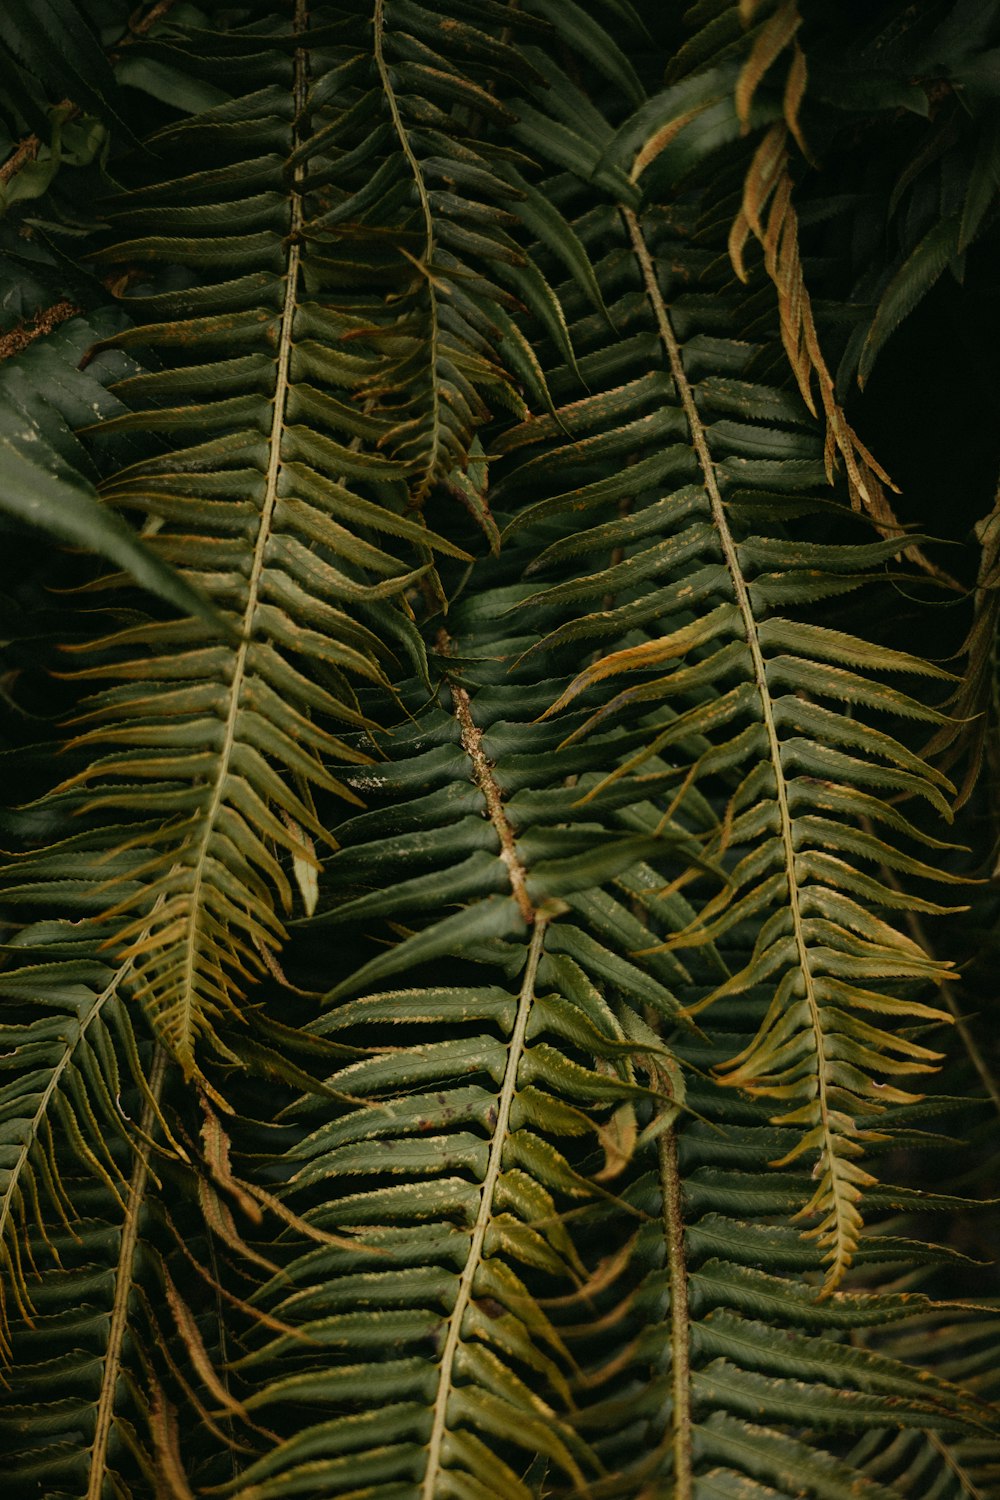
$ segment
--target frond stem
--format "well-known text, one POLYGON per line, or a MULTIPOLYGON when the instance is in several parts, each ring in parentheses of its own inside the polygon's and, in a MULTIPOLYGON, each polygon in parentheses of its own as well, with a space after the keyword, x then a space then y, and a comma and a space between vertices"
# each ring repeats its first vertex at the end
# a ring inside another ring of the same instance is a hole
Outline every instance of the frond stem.
POLYGON ((547 919, 539 915, 533 929, 503 1081, 497 1103, 497 1116, 477 1215, 464 1268, 462 1272, 442 1354, 425 1475, 419 1500, 434 1500, 442 1463, 442 1448, 447 1429, 447 1408, 453 1385, 454 1363, 461 1339, 463 1321, 473 1294, 474 1282, 481 1263, 483 1247, 493 1214, 493 1202, 507 1138, 511 1111, 516 1091, 517 1077, 533 1002, 536 976, 543 949, 547 919))
POLYGON ((500 858, 507 870, 512 893, 526 923, 530 925, 536 921, 537 913, 527 889, 527 873, 517 850, 515 833, 505 809, 500 788, 493 773, 493 767, 483 748, 483 733, 473 720, 469 693, 460 685, 452 680, 449 684, 452 695, 455 715, 461 730, 461 743, 472 764, 473 777, 484 798, 489 816, 500 842, 500 858))
POLYGON ((953 1455, 947 1445, 934 1429, 925 1429, 924 1432, 930 1443, 937 1451, 946 1467, 957 1478, 967 1500, 987 1500, 986 1496, 973 1482, 969 1474, 953 1455))
POLYGON ((661 1135, 658 1144, 658 1158, 670 1299, 673 1460, 673 1500, 692 1500, 693 1488, 690 1346, 690 1317, 679 1167, 675 1129, 671 1127, 661 1135))

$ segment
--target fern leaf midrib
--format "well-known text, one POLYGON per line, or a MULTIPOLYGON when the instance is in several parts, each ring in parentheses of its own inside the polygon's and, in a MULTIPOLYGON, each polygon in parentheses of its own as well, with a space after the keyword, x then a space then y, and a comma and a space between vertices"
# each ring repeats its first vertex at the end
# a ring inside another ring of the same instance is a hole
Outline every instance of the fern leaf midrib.
POLYGON ((428 364, 430 370, 431 440, 422 478, 413 497, 418 503, 425 498, 432 484, 441 443, 440 397, 436 375, 440 329, 436 290, 432 265, 435 242, 433 217, 424 175, 405 126, 384 54, 385 0, 375 0, 373 19, 373 45, 375 62, 396 135, 414 179, 424 225, 424 249, 422 266, 418 268, 426 283, 429 311, 428 364))
POLYGON ((683 1208, 676 1134, 673 1126, 662 1135, 658 1145, 659 1172, 662 1196, 662 1210, 670 1296, 671 1374, 673 1397, 672 1428, 674 1500, 693 1500, 693 1478, 690 1311, 684 1237, 683 1208))
POLYGON ((925 1429, 925 1433, 931 1445, 939 1454, 944 1464, 954 1475, 958 1481, 967 1500, 988 1500, 987 1496, 974 1483, 965 1469, 953 1455, 944 1441, 932 1429, 925 1429))
MULTIPOLYGON (((303 216, 302 189, 305 166, 297 162, 292 178, 285 290, 277 337, 277 356, 274 399, 266 479, 259 523, 247 588, 247 598, 229 691, 229 703, 211 798, 203 818, 202 834, 194 861, 194 877, 187 909, 182 980, 186 1011, 178 1054, 190 1069, 194 1030, 191 1013, 197 991, 198 936, 200 928, 200 898, 216 823, 225 798, 226 785, 235 744, 249 652, 282 466, 281 452, 289 390, 294 318, 297 304, 303 216)), ((306 52, 300 47, 294 54, 294 93, 296 117, 292 140, 293 152, 298 144, 298 123, 305 105, 306 83, 306 52)), ((300 36, 309 24, 306 0, 296 0, 293 31, 300 36)))
MULTIPOLYGON (((447 1430, 447 1407, 452 1388, 454 1362, 461 1339, 462 1323, 472 1295, 475 1277, 481 1262, 483 1245, 492 1218, 495 1189, 502 1166, 503 1153, 534 994, 534 984, 544 942, 546 920, 538 916, 527 890, 526 871, 517 852, 514 830, 506 814, 500 790, 482 744, 482 732, 474 721, 469 693, 452 677, 449 682, 454 714, 459 726, 462 745, 471 764, 472 774, 500 843, 499 857, 506 867, 512 894, 527 924, 534 927, 503 1079, 497 1105, 497 1117, 475 1225, 471 1237, 468 1256, 460 1278, 442 1356, 421 1500, 433 1500, 441 1464, 441 1450, 447 1430)), ((443 631, 438 642, 444 653, 450 653, 451 641, 443 631)))
POLYGON ((462 745, 472 765, 473 778, 484 799, 489 817, 500 843, 499 856, 507 871, 512 894, 526 923, 530 926, 536 919, 537 913, 527 888, 527 872, 516 847, 516 836, 503 804, 502 794, 482 745, 483 735, 473 718, 469 693, 453 679, 449 684, 452 695, 455 715, 460 727, 462 745))
POLYGON ((642 229, 635 212, 623 207, 622 212, 642 274, 644 285, 690 429, 693 444, 703 473, 710 508, 734 591, 750 655, 775 782, 775 793, 788 891, 788 904, 799 968, 802 976, 817 1061, 817 1098, 822 1136, 820 1159, 829 1167, 835 1224, 828 1289, 835 1287, 849 1263, 854 1238, 846 1221, 844 1203, 839 1188, 838 1165, 825 1070, 824 1034, 804 929, 796 874, 792 820, 763 656, 750 597, 726 514, 707 438, 686 373, 679 348, 642 229))
POLYGON ((539 916, 533 928, 503 1080, 497 1102, 497 1116, 477 1215, 471 1238, 468 1256, 462 1271, 443 1349, 424 1479, 420 1494, 422 1500, 435 1500, 442 1463, 442 1449, 447 1430, 447 1406, 452 1391, 454 1362, 462 1336, 462 1324, 472 1296, 475 1278, 481 1264, 483 1247, 493 1214, 493 1201, 502 1165, 509 1124, 534 996, 535 980, 543 949, 547 920, 539 916))
POLYGON ((149 1177, 149 1148, 145 1143, 154 1127, 166 1072, 167 1054, 158 1046, 148 1081, 148 1096, 140 1124, 141 1143, 138 1147, 129 1187, 115 1276, 115 1290, 104 1356, 100 1391, 97 1401, 94 1436, 91 1446, 86 1500, 102 1500, 105 1490, 107 1452, 114 1420, 117 1389, 122 1367, 125 1337, 128 1329, 128 1306, 133 1284, 133 1271, 139 1239, 139 1222, 149 1177))

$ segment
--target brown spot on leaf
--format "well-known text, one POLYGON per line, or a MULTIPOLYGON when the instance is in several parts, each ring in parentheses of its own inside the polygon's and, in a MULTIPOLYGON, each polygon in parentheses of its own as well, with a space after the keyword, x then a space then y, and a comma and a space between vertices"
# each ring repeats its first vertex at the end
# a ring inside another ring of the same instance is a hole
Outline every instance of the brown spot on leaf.
POLYGON ((484 1315, 492 1320, 497 1320, 505 1315, 506 1309, 498 1300, 489 1297, 474 1299, 477 1307, 484 1315))

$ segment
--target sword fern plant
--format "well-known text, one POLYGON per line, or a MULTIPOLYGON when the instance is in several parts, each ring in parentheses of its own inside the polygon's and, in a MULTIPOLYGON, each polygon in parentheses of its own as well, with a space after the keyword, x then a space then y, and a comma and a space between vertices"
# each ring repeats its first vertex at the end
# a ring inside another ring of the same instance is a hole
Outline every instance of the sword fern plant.
MULTIPOLYGON (((996 219, 998 6, 941 0, 919 15, 890 0, 858 19, 821 0, 705 0, 689 7, 614 0, 249 0, 229 6, 49 0, 10 7, 0 114, 10 135, 2 253, 17 319, 0 341, 0 470, 7 541, 0 1198, 2 1429, 16 1494, 34 1500, 278 1500, 295 1495, 361 1500, 728 1500, 987 1496, 997 1484, 996 1314, 970 1208, 996 1130, 994 1069, 955 980, 971 944, 990 943, 990 816, 975 773, 993 764, 993 522, 973 563, 942 561, 934 521, 895 497, 858 389, 949 267, 975 320, 996 219), (950 1176, 924 1165, 939 1146, 967 1156, 950 1176)), ((953 473, 988 511, 975 463, 953 473)))

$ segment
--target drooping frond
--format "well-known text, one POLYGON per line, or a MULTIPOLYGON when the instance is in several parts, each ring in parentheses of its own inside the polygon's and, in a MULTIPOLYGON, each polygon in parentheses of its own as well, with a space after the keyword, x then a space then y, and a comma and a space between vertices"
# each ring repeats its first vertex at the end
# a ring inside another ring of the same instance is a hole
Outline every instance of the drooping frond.
POLYGON ((525 413, 497 339, 522 363, 528 352, 505 307, 513 299, 490 282, 493 269, 550 309, 555 298, 502 228, 512 215, 492 202, 468 203, 440 184, 475 181, 488 197, 517 198, 478 152, 444 133, 448 117, 422 93, 415 117, 402 83, 465 95, 498 112, 485 87, 510 50, 465 26, 450 38, 462 56, 482 57, 483 85, 426 62, 426 44, 399 40, 392 7, 379 7, 371 25, 349 14, 312 27, 301 5, 291 31, 235 30, 207 39, 196 31, 174 46, 176 57, 217 47, 216 81, 238 87, 230 100, 159 132, 136 162, 130 187, 107 211, 129 236, 110 240, 93 258, 99 266, 183 267, 192 287, 134 292, 124 302, 138 322, 104 343, 140 350, 161 367, 118 380, 113 392, 129 409, 91 429, 105 505, 143 515, 147 549, 212 600, 231 636, 207 642, 199 623, 155 620, 111 627, 90 643, 72 681, 97 690, 79 704, 71 746, 90 760, 57 794, 75 808, 135 821, 123 841, 131 882, 94 867, 95 904, 118 922, 118 950, 133 962, 135 988, 171 1055, 191 1074, 200 1036, 227 1055, 218 1028, 238 1013, 241 991, 271 965, 293 898, 287 863, 315 867, 314 845, 326 836, 311 801, 315 792, 354 797, 324 762, 354 759, 337 727, 363 723, 353 683, 381 683, 394 649, 422 660, 405 592, 431 568, 431 554, 466 555, 413 516, 435 486, 488 515, 475 489, 474 434, 497 402, 525 413), (337 64, 310 78, 313 41, 333 48, 337 64), (392 123, 387 137, 375 117, 385 103, 392 123), (187 171, 192 153, 212 153, 197 172, 187 171), (416 49, 418 62, 394 58, 398 47, 416 49), (386 156, 377 174, 368 172, 372 151, 386 156))
MULTIPOLYGON (((770 979, 776 997, 755 1042, 722 1073, 723 1082, 782 1101, 786 1119, 803 1127, 797 1151, 816 1155, 817 1183, 802 1211, 813 1216, 837 1283, 858 1240, 860 1191, 867 1180, 855 1120, 881 1099, 901 1102, 906 1094, 892 1080, 925 1069, 935 1055, 877 1024, 879 1015, 931 1014, 908 999, 879 996, 870 981, 932 979, 938 971, 911 940, 869 909, 899 907, 900 895, 858 865, 874 863, 933 878, 934 867, 851 825, 851 812, 919 841, 920 831, 887 802, 892 794, 918 795, 947 817, 946 781, 900 740, 864 720, 871 710, 934 723, 942 714, 874 677, 884 671, 944 676, 915 658, 802 619, 801 606, 854 588, 900 544, 796 541, 781 517, 795 515, 796 495, 822 475, 820 456, 790 398, 746 378, 755 346, 705 337, 699 330, 704 295, 685 287, 711 253, 623 211, 649 332, 628 384, 617 385, 602 404, 623 416, 637 397, 658 404, 641 425, 660 440, 614 477, 591 486, 593 501, 619 501, 631 513, 549 553, 554 563, 574 551, 637 539, 620 562, 535 594, 528 604, 547 619, 551 649, 571 640, 612 641, 611 649, 581 671, 553 707, 560 710, 600 684, 616 689, 572 736, 644 713, 645 742, 608 777, 639 770, 650 753, 675 760, 679 790, 661 801, 665 812, 679 805, 687 789, 722 773, 728 781, 724 811, 705 852, 729 861, 729 882, 686 931, 669 939, 673 950, 725 938, 739 923, 760 922, 754 955, 697 1007, 770 979), (628 602, 580 615, 579 600, 615 594, 624 584, 638 591, 628 602), (653 486, 666 475, 690 481, 674 504, 653 486), (660 258, 676 267, 674 287, 660 283, 660 258)), ((517 528, 588 504, 587 488, 570 489, 580 449, 568 439, 552 447, 552 429, 535 427, 546 449, 524 460, 504 484, 530 474, 552 491, 517 518, 517 528)))

